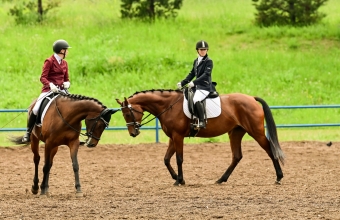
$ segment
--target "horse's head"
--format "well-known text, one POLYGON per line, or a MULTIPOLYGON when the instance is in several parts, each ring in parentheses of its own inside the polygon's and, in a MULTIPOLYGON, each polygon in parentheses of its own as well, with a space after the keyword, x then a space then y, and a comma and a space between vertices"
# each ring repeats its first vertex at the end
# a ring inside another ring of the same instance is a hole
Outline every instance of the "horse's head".
POLYGON ((116 99, 117 103, 120 104, 124 119, 125 119, 126 123, 126 125, 130 134, 130 136, 135 137, 139 135, 140 133, 139 128, 141 127, 141 123, 143 115, 143 110, 140 106, 136 105, 132 106, 125 97, 123 102, 122 102, 118 99, 116 99))
POLYGON ((119 110, 115 110, 106 108, 96 117, 92 118, 87 118, 85 119, 86 129, 86 134, 88 137, 85 144, 88 147, 95 147, 98 143, 102 134, 107 126, 108 128, 111 117, 111 115, 118 111, 119 110))

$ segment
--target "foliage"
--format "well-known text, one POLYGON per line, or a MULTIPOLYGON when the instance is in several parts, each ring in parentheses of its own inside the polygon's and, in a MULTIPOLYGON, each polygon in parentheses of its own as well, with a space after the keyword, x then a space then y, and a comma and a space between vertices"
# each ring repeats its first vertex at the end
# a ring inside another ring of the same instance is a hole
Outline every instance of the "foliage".
POLYGON ((47 0, 46 4, 42 5, 42 0, 31 0, 26 3, 25 1, 21 1, 15 4, 9 11, 9 15, 14 16, 16 24, 30 24, 39 23, 43 21, 43 17, 47 14, 48 11, 59 6, 60 2, 57 0, 47 0))
POLYGON ((156 18, 162 18, 162 17, 166 18, 175 17, 177 16, 177 12, 180 8, 183 0, 122 0, 121 9, 121 14, 122 18, 138 18, 144 20, 153 20, 156 18))
POLYGON ((317 23, 326 16, 326 14, 318 12, 319 7, 325 4, 329 0, 252 0, 254 5, 257 10, 256 17, 256 22, 258 25, 268 27, 266 26, 280 25, 305 26, 317 23))

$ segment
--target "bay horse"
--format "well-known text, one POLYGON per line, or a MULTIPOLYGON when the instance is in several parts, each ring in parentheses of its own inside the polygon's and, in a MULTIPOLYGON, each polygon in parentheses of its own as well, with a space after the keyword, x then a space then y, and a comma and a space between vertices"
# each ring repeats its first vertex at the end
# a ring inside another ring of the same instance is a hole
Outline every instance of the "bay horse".
MULTIPOLYGON (((33 194, 37 194, 39 190, 38 168, 40 160, 39 149, 39 140, 45 143, 44 155, 43 180, 40 186, 41 192, 40 196, 48 196, 50 171, 53 163, 53 159, 57 152, 60 145, 66 145, 69 147, 75 179, 76 196, 82 196, 79 174, 79 166, 77 156, 80 142, 79 137, 81 133, 81 121, 85 119, 86 129, 86 133, 82 134, 88 137, 84 145, 90 147, 94 147, 97 145, 104 130, 109 124, 111 117, 117 110, 113 110, 108 108, 96 99, 80 95, 68 94, 64 93, 60 93, 51 103, 45 114, 41 128, 40 126, 35 125, 31 134, 30 143, 33 154, 33 159, 35 166, 35 170, 32 188, 31 190, 33 194)), ((9 140, 16 144, 30 144, 28 143, 22 142, 22 136, 20 137, 10 137, 9 140)), ((27 114, 33 114, 32 110, 36 101, 36 100, 32 102, 27 114)))
MULTIPOLYGON (((217 117, 207 119, 206 129, 201 129, 196 136, 205 138, 214 137, 227 133, 229 136, 232 155, 232 159, 231 163, 223 175, 215 182, 219 184, 226 182, 233 171, 242 158, 241 142, 244 135, 247 133, 257 141, 260 146, 264 149, 272 161, 276 172, 276 183, 280 185, 283 174, 280 163, 284 164, 284 155, 279 144, 276 127, 270 108, 263 99, 239 93, 228 94, 220 95, 221 103, 221 114, 217 117), (264 119, 266 122, 268 135, 267 139, 265 132, 264 119)), ((185 137, 188 137, 190 130, 190 119, 183 113, 183 101, 184 95, 181 90, 167 90, 159 89, 157 90, 148 90, 135 93, 122 101, 115 99, 121 108, 130 136, 135 137, 140 134, 139 128, 142 126, 144 111, 148 112, 152 115, 159 119, 163 131, 169 138, 168 148, 164 158, 164 162, 171 176, 175 181, 174 185, 184 185, 185 183, 182 167, 183 161, 183 142, 185 137), (177 175, 170 163, 170 159, 175 153, 178 170, 177 175)))

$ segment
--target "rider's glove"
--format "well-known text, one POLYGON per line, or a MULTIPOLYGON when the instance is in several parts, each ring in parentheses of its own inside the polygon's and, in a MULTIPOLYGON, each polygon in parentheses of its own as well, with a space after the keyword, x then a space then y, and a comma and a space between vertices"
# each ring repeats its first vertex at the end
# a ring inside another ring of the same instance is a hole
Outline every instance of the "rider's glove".
POLYGON ((58 92, 58 88, 52 83, 49 84, 49 85, 52 92, 58 92))
POLYGON ((192 81, 188 84, 188 88, 189 87, 191 88, 195 86, 193 82, 192 81))
POLYGON ((65 89, 69 89, 70 87, 70 82, 64 82, 63 85, 65 89))
POLYGON ((181 82, 178 82, 177 85, 178 89, 181 89, 182 87, 181 82))

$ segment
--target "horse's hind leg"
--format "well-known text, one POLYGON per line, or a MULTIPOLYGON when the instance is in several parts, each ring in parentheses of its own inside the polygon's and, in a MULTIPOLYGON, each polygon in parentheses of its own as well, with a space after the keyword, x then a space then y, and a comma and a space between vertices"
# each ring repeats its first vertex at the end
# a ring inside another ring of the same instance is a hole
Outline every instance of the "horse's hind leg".
POLYGON ((246 132, 243 128, 239 127, 237 127, 227 133, 229 134, 229 136, 232 154, 232 161, 230 165, 220 179, 215 182, 218 183, 226 182, 233 171, 239 162, 242 158, 242 152, 241 145, 241 141, 246 132))
POLYGON ((31 191, 33 194, 37 194, 39 190, 39 187, 38 168, 40 160, 39 149, 39 141, 36 137, 32 135, 31 142, 31 149, 33 153, 33 159, 35 167, 34 172, 33 184, 31 190, 31 191))
POLYGON ((51 145, 46 143, 45 146, 45 161, 43 169, 43 180, 40 186, 41 191, 40 196, 48 196, 49 192, 49 177, 51 168, 53 164, 53 159, 56 153, 57 153, 58 147, 55 147, 53 148, 49 146, 51 145))
POLYGON ((273 154, 271 150, 269 141, 265 135, 260 135, 256 136, 252 136, 266 152, 271 159, 273 163, 276 173, 277 178, 276 182, 277 184, 281 184, 281 182, 280 182, 283 177, 283 173, 279 162, 278 159, 275 159, 273 154))

